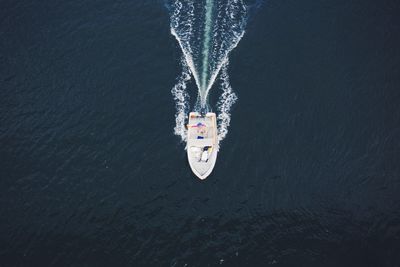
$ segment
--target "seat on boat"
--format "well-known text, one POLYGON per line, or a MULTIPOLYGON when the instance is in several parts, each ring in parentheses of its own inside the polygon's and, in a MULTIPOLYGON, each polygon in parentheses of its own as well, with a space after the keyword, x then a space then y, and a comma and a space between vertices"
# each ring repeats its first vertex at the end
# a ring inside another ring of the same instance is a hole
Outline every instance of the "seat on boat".
POLYGON ((208 159, 208 150, 204 150, 202 153, 201 157, 201 161, 207 161, 208 159))

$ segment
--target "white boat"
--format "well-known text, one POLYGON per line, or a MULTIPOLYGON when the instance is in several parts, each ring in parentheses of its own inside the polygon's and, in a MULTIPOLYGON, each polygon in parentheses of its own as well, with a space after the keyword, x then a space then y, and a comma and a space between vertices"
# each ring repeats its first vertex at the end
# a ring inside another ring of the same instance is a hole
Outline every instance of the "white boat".
POLYGON ((211 173, 215 165, 218 151, 218 145, 217 126, 215 113, 209 113, 202 115, 197 112, 191 112, 189 115, 188 131, 187 136, 187 152, 189 164, 194 174, 202 180, 207 178, 211 173))

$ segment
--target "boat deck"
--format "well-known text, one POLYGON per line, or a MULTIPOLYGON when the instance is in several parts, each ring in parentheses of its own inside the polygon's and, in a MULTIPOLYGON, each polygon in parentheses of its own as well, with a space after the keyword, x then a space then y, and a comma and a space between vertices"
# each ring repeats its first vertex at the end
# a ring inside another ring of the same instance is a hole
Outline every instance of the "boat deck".
POLYGON ((188 133, 187 150, 189 163, 194 173, 201 179, 205 179, 211 172, 215 164, 218 150, 217 127, 215 113, 208 113, 204 116, 202 116, 196 112, 192 112, 189 116, 188 133))

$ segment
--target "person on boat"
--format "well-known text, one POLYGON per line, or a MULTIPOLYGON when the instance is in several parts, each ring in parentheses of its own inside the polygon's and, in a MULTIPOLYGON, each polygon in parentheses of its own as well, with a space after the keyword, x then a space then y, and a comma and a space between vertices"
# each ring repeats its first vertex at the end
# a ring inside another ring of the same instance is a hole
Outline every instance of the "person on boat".
POLYGON ((204 124, 200 125, 202 126, 198 126, 197 133, 204 137, 206 135, 207 131, 207 126, 204 124))

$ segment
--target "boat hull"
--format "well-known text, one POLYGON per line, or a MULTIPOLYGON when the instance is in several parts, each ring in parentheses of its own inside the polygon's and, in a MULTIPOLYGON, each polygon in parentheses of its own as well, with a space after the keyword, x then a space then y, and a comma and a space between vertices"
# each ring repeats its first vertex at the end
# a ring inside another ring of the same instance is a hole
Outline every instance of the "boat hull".
POLYGON ((207 178, 212 172, 215 166, 218 152, 218 142, 216 118, 215 113, 209 113, 202 115, 197 112, 191 112, 189 115, 188 134, 187 145, 187 153, 189 164, 194 174, 199 178, 203 180, 207 178))

